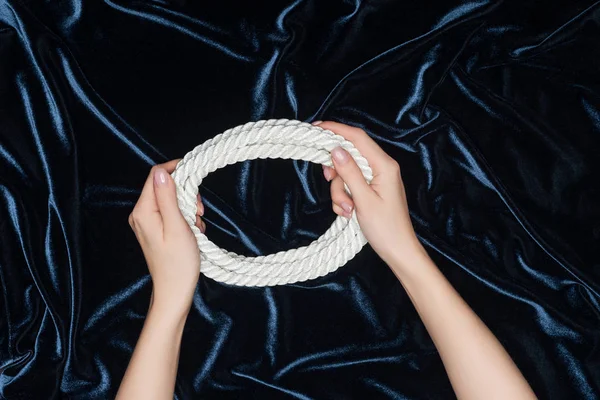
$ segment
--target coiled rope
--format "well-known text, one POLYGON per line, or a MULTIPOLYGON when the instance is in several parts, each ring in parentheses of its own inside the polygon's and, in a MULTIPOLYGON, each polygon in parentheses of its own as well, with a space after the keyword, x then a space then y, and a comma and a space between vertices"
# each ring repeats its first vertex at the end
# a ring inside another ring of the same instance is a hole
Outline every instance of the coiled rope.
POLYGON ((373 177, 367 161, 350 142, 332 132, 310 124, 294 120, 281 119, 252 122, 232 128, 208 140, 191 151, 180 161, 172 175, 176 185, 178 203, 184 217, 195 235, 201 254, 201 272, 208 277, 217 281, 233 285, 246 286, 269 286, 289 284, 316 278, 334 271, 354 257, 365 246, 366 240, 360 229, 354 211, 351 220, 338 216, 329 229, 319 238, 307 246, 258 257, 246 257, 221 249, 208 239, 195 225, 198 188, 205 176, 218 169, 245 160, 272 158, 303 160, 332 167, 331 152, 338 145, 349 152, 360 168, 366 180, 370 183, 373 177))

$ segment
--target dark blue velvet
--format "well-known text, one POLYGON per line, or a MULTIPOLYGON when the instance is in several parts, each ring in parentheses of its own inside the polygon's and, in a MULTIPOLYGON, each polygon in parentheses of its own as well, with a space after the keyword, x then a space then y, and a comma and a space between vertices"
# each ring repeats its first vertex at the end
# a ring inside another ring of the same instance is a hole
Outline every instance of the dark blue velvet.
MULTIPOLYGON (((0 397, 10 399, 103 399, 114 396, 140 331, 149 301, 150 282, 144 260, 126 221, 151 165, 181 156, 218 132, 246 121, 271 118, 332 119, 362 127, 401 163, 415 229, 440 268, 507 348, 541 399, 591 399, 600 397, 600 3, 591 1, 314 1, 274 2, 234 1, 54 1, 0 0, 0 381, 0 397)), ((282 287, 256 289, 229 287, 202 277, 185 330, 176 398, 441 399, 454 397, 439 356, 402 287, 369 247, 338 272, 314 281, 282 287)), ((327 186, 317 165, 280 160, 243 162, 211 174, 201 188, 207 208, 208 235, 220 246, 248 255, 263 254, 304 245, 323 233, 333 219, 327 186)))

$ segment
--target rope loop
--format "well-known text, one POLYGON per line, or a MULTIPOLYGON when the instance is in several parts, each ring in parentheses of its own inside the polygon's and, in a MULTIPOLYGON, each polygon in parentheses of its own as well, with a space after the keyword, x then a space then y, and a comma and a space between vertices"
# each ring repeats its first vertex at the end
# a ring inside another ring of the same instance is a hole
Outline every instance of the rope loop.
POLYGON ((289 284, 323 276, 336 270, 355 256, 367 242, 360 229, 355 212, 350 220, 338 216, 331 226, 323 235, 307 246, 258 257, 246 257, 219 248, 204 235, 196 225, 196 205, 199 186, 208 174, 228 165, 248 160, 272 158, 303 160, 332 167, 331 152, 338 145, 348 151, 360 168, 367 182, 371 182, 373 175, 367 161, 350 142, 330 131, 301 121, 281 119, 250 122, 230 129, 208 140, 191 151, 180 161, 172 175, 176 185, 179 208, 194 234, 201 252, 201 272, 208 277, 220 282, 240 286, 271 286, 289 284))

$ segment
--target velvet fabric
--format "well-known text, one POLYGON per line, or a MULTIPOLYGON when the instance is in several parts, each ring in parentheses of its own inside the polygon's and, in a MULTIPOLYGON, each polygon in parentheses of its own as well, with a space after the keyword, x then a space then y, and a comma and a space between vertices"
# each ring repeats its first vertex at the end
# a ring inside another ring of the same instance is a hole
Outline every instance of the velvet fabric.
MULTIPOLYGON (((152 286, 143 257, 127 220, 151 166, 178 157, 223 130, 248 121, 273 118, 334 120, 362 127, 400 162, 415 230, 442 271, 505 346, 541 399, 594 399, 600 397, 600 26, 600 2, 586 0, 520 1, 436 1, 297 0, 276 2, 155 0, 54 1, 0 0, 0 397, 8 399, 107 399, 115 395, 145 318, 152 286)), ((369 247, 335 273, 313 281, 273 288, 238 288, 201 277, 184 333, 176 399, 280 398, 313 399, 449 399, 455 397, 438 354, 402 286, 369 247)), ((307 244, 324 232, 334 219, 328 189, 319 167, 305 162, 269 160, 239 163, 209 175, 202 187, 209 237, 222 247, 247 255, 266 254, 307 244)))

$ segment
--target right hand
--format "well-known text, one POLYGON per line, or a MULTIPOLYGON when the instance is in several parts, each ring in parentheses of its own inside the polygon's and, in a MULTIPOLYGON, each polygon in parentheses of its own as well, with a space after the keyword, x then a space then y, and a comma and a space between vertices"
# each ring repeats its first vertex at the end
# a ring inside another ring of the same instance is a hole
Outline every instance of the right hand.
POLYGON ((349 218, 355 207, 360 227, 371 246, 388 265, 405 265, 403 261, 421 247, 413 228, 409 214, 404 186, 401 176, 399 164, 379 147, 362 129, 334 122, 321 122, 318 126, 336 133, 352 143, 367 160, 373 171, 373 179, 370 186, 365 180, 359 168, 349 153, 339 147, 332 151, 333 168, 324 167, 324 176, 331 184, 331 194, 334 213, 349 218), (344 190, 344 182, 348 186, 351 196, 344 190))

